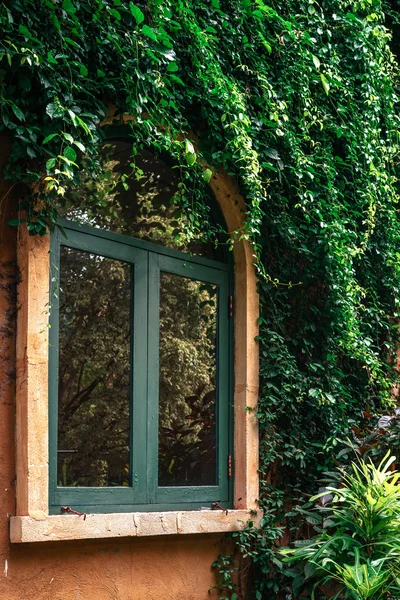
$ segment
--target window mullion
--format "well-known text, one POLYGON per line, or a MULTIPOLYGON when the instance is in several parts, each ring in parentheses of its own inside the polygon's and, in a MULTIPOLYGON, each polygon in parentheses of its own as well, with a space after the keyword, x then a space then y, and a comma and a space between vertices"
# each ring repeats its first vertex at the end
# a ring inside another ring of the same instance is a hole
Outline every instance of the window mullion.
POLYGON ((147 431, 147 503, 152 504, 157 503, 158 473, 158 459, 159 395, 159 326, 160 304, 160 277, 159 258, 157 254, 153 253, 149 253, 148 288, 148 368, 147 372, 148 384, 147 404, 148 408, 147 431))
POLYGON ((147 443, 146 423, 148 419, 148 409, 146 399, 148 394, 147 387, 148 354, 147 349, 148 294, 148 254, 146 251, 146 260, 141 260, 132 265, 133 276, 132 287, 131 334, 131 468, 131 483, 133 490, 135 504, 147 502, 147 454, 143 451, 147 443))

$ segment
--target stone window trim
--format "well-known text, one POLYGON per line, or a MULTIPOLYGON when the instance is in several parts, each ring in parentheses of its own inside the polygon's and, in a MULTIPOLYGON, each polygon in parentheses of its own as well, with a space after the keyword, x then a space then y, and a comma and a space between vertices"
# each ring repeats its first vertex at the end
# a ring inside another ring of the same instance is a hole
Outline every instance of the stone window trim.
MULTIPOLYGON (((89 514, 85 518, 71 514, 49 515, 48 447, 48 327, 50 252, 50 236, 29 236, 26 226, 22 224, 18 238, 18 262, 20 273, 20 281, 18 289, 16 407, 16 516, 10 517, 10 539, 15 543, 164 535, 170 534, 219 533, 240 530, 250 518, 257 525, 262 515, 258 505, 259 486, 258 469, 258 425, 255 413, 258 397, 259 362, 257 341, 259 308, 254 252, 248 240, 235 241, 233 249, 234 265, 234 451, 233 462, 234 484, 234 508, 227 511, 215 510, 89 514)), ((236 183, 226 173, 214 173, 210 183, 211 189, 225 219, 229 231, 237 231, 242 225, 245 212, 245 203, 236 183)))

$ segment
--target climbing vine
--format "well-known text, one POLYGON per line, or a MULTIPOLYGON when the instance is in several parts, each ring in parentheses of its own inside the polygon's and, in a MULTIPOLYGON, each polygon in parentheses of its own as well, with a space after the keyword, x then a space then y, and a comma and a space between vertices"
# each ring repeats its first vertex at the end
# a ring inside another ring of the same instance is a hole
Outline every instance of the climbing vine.
POLYGON ((283 569, 272 548, 284 525, 295 535, 301 522, 313 522, 304 505, 304 493, 313 494, 321 474, 330 468, 342 442, 361 421, 363 411, 378 412, 393 402, 400 295, 400 224, 398 213, 399 131, 398 65, 391 49, 391 28, 396 11, 382 0, 205 0, 201 2, 178 0, 16 0, 0 7, 0 66, 1 130, 13 140, 6 176, 12 186, 19 187, 31 234, 43 234, 57 222, 57 200, 77 178, 82 161, 90 161, 94 177, 102 177, 98 152, 105 128, 98 126, 112 115, 115 122, 131 114, 133 157, 141 146, 169 154, 180 167, 182 180, 178 201, 186 212, 190 236, 207 227, 208 211, 201 198, 214 169, 223 169, 236 178, 247 201, 245 227, 235 234, 252 240, 259 271, 261 386, 258 414, 261 430, 262 503, 266 512, 263 529, 257 534, 250 528, 238 543, 253 560, 257 598, 274 598, 287 584, 283 569))

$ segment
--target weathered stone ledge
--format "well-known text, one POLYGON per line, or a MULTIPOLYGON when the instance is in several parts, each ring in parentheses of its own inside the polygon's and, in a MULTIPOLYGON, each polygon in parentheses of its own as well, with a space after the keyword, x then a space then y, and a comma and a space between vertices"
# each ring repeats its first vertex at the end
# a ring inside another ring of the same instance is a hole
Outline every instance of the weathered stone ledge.
POLYGON ((10 534, 11 542, 18 543, 112 538, 211 533, 220 533, 241 530, 250 519, 257 525, 262 517, 262 511, 252 512, 248 510, 232 510, 226 512, 211 510, 141 513, 87 514, 86 519, 76 515, 51 515, 41 519, 25 516, 15 516, 10 518, 10 534))

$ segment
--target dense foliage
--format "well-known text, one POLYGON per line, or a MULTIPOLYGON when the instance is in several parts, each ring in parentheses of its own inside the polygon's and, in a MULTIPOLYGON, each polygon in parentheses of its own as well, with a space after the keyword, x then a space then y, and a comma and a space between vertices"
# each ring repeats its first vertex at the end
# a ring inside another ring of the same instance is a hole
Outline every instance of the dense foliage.
POLYGON ((394 383, 400 275, 399 260, 400 225, 397 206, 399 129, 396 61, 390 49, 388 8, 382 0, 270 0, 189 0, 16 0, 1 5, 0 81, 2 129, 10 134, 14 143, 7 176, 14 182, 35 183, 43 202, 38 213, 28 204, 30 232, 42 234, 56 220, 55 203, 68 181, 75 177, 84 154, 92 160, 93 176, 99 175, 98 143, 103 134, 99 125, 111 105, 117 116, 125 112, 136 117, 132 129, 134 153, 141 147, 169 153, 180 166, 179 202, 186 214, 189 236, 207 224, 208 212, 202 200, 204 187, 212 174, 203 164, 227 171, 237 178, 247 202, 246 225, 240 233, 254 241, 260 275, 261 393, 258 414, 261 427, 261 465, 263 502, 266 512, 263 534, 249 533, 239 542, 256 563, 257 598, 275 597, 286 579, 266 577, 281 567, 271 550, 281 519, 294 531, 302 514, 313 523, 305 508, 296 508, 304 492, 313 493, 319 474, 329 468, 339 442, 360 419, 362 410, 379 411, 389 403, 394 383), (193 132, 199 140, 197 148, 179 134, 193 132))
POLYGON ((333 483, 311 500, 319 499, 322 505, 317 505, 316 510, 320 517, 320 526, 314 539, 298 542, 295 548, 281 549, 284 560, 300 568, 292 568, 296 595, 308 588, 314 598, 316 590, 325 591, 326 596, 333 599, 344 598, 356 600, 399 598, 400 590, 400 502, 399 473, 394 473, 391 467, 396 458, 388 453, 377 467, 369 460, 352 463, 350 470, 333 473, 333 483))

